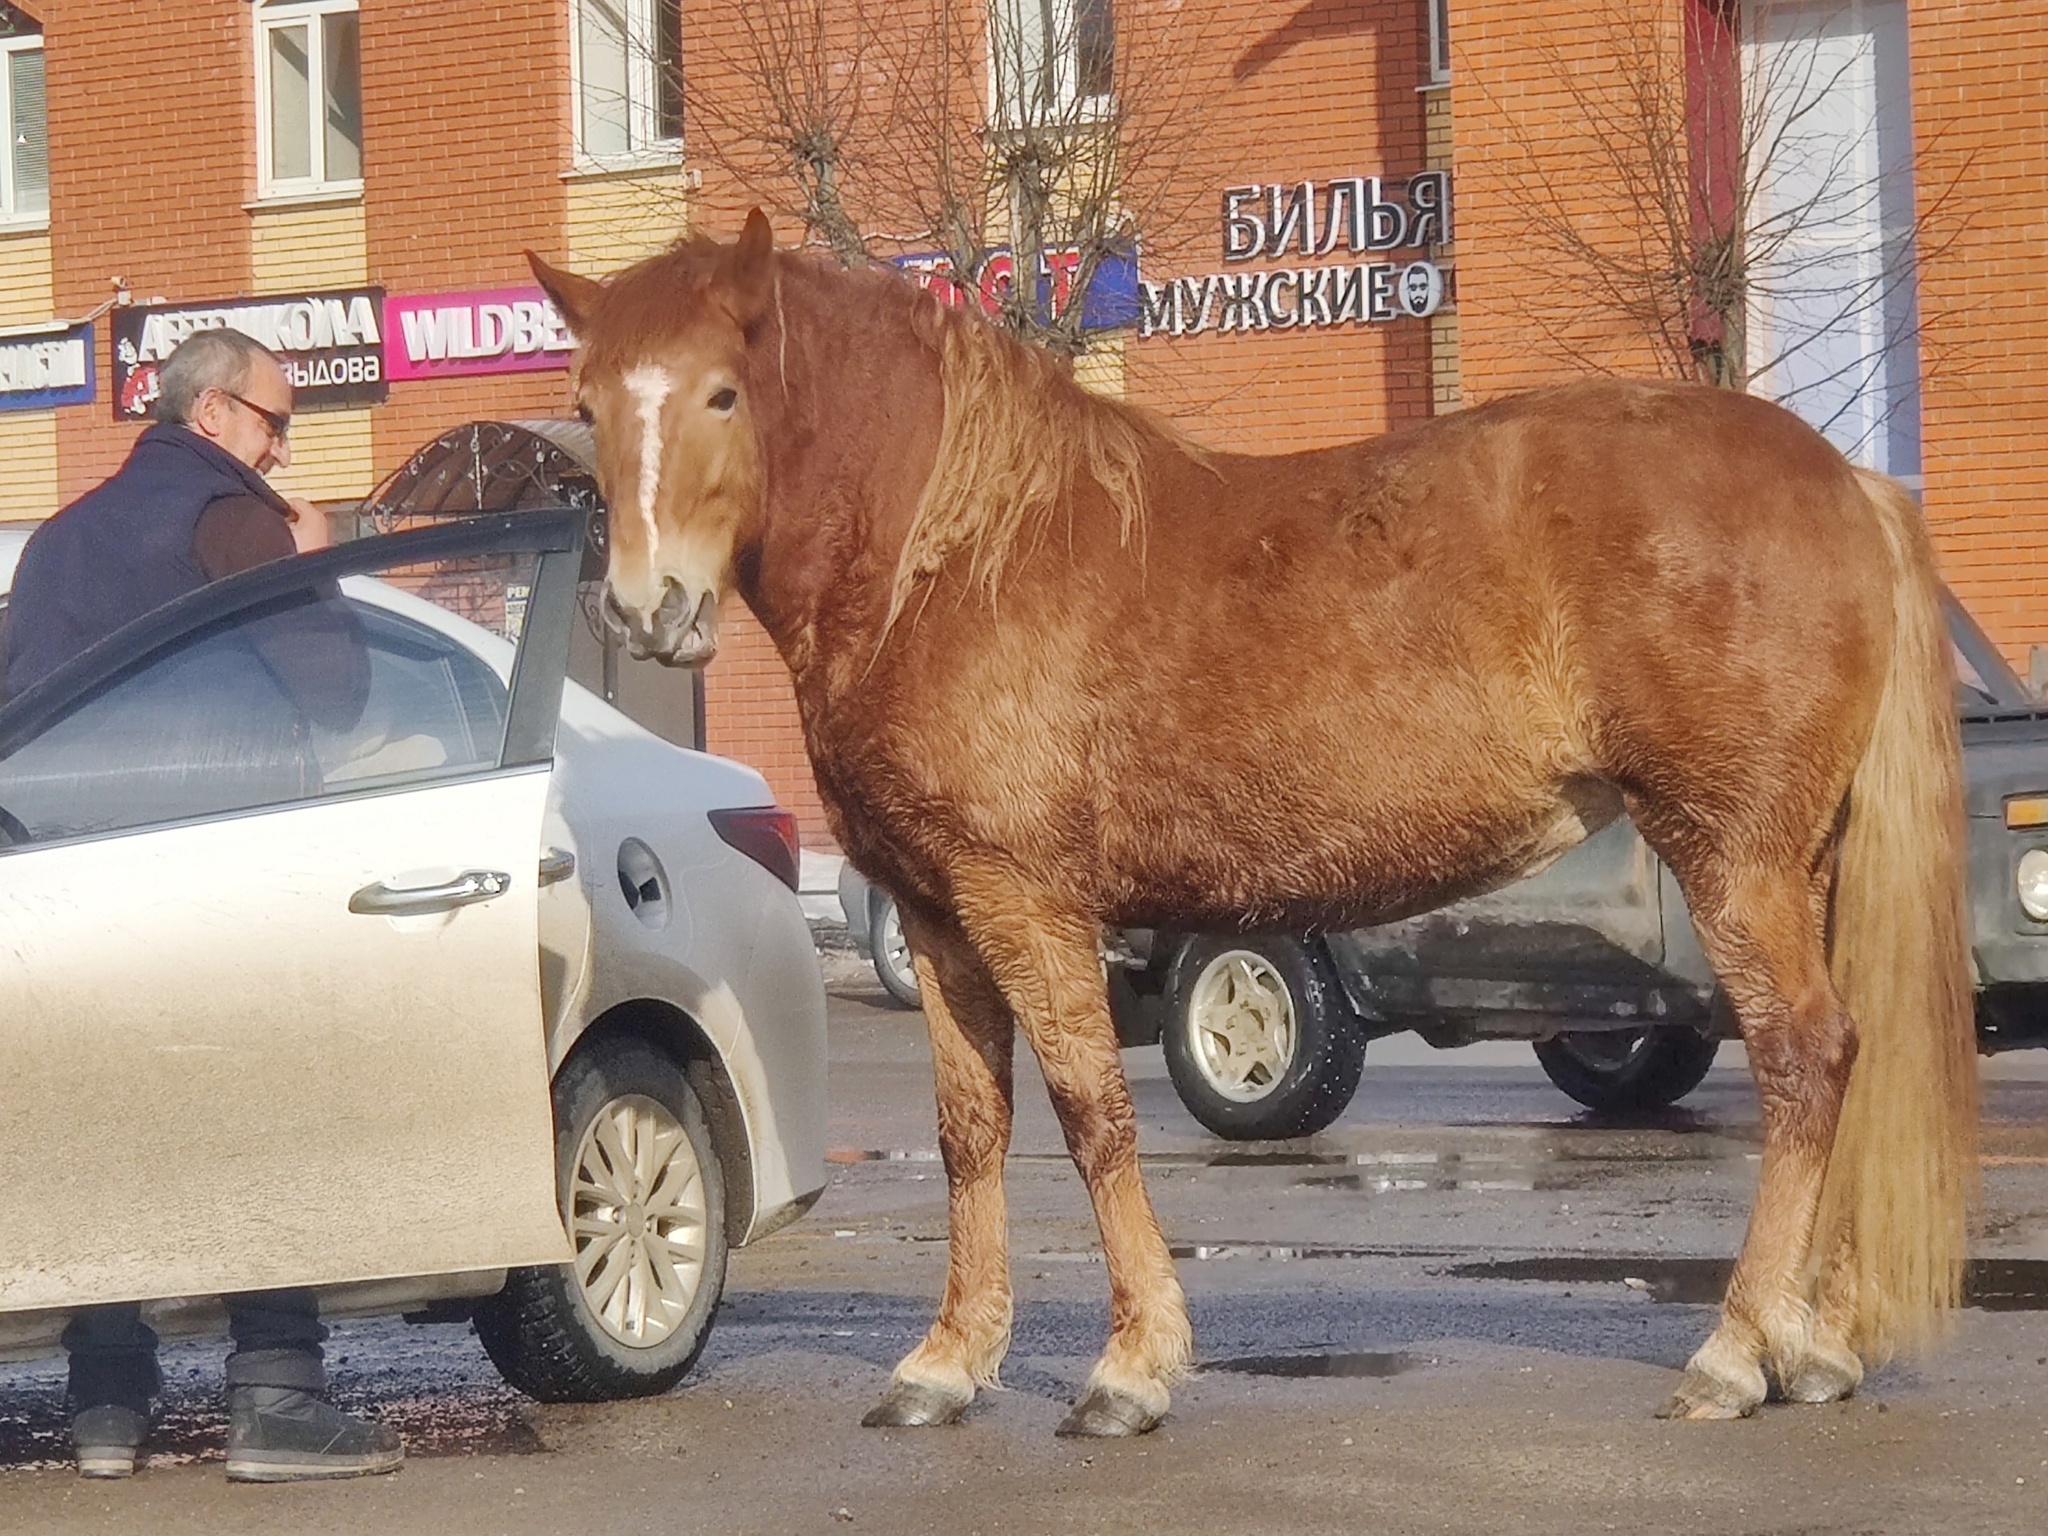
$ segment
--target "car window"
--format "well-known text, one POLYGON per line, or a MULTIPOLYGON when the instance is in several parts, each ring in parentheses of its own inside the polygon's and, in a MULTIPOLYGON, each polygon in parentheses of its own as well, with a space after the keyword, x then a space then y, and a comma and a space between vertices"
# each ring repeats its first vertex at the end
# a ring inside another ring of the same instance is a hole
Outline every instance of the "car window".
MULTIPOLYGON (((508 690, 496 671, 459 637, 489 638, 458 624, 454 635, 389 607, 410 599, 392 590, 385 605, 329 588, 322 594, 298 593, 187 635, 111 678, 0 762, 0 846, 69 839, 420 783, 492 769, 499 763, 506 733, 508 690)), ((414 593, 427 583, 409 572, 414 593)))
POLYGON ((478 771, 496 765, 503 738, 508 694, 496 674, 465 647, 427 626, 360 602, 351 604, 365 631, 370 677, 365 707, 355 723, 345 728, 313 726, 310 747, 323 793, 334 793, 478 771))

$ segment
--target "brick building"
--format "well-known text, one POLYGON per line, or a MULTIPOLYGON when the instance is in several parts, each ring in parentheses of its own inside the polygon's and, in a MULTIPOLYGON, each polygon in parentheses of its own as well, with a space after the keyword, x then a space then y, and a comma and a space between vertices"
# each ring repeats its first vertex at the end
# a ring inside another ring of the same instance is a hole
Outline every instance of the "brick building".
MULTIPOLYGON (((1179 70, 1203 105, 1198 151, 1175 166, 1189 212, 1175 227, 1146 231, 1138 265, 1145 324, 1096 338, 1083 376, 1169 414, 1200 440, 1266 452, 1345 441, 1592 368, 1674 371, 1608 271, 1574 269, 1570 241, 1642 246, 1643 196, 1599 142, 1610 104, 1649 68, 1678 102, 1681 173, 1709 219, 1726 193, 1713 113, 1762 63, 1826 82, 1824 126, 1853 185, 1829 219, 1798 233, 1872 300, 1831 313, 1783 291, 1743 319, 1758 382, 1824 425, 1851 454, 1921 486, 1949 579, 2016 661, 2048 637, 2048 395, 2033 361, 2048 345, 2048 0, 1658 0, 1590 6, 1546 0, 1121 0, 1133 13, 1171 15, 1179 70)), ((671 65, 689 66, 694 28, 732 0, 539 0, 477 8, 365 0, 0 0, 0 519, 44 516, 117 465, 147 401, 151 347, 198 323, 299 328, 302 400, 283 486, 331 504, 351 504, 442 430, 469 419, 560 416, 566 408, 564 340, 533 304, 523 248, 601 274, 662 246, 693 217, 721 232, 745 198, 693 151, 671 65)), ((707 680, 709 745, 759 766, 817 839, 822 830, 780 662, 745 621, 707 680)), ((1792 169, 1775 184, 1736 188, 1758 223, 1799 189, 1792 169)), ((1682 347, 1722 333, 1684 314, 1682 347)), ((1109 15, 1109 0, 1064 0, 1084 17, 1109 15)))

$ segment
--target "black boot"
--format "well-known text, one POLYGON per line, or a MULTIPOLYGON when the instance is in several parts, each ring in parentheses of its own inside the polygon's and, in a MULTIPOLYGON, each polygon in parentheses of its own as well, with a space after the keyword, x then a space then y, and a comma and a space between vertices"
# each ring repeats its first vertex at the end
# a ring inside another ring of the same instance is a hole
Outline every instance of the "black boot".
POLYGON ((388 1426, 349 1416, 309 1391, 285 1387, 235 1385, 228 1389, 230 1417, 226 1474, 231 1481, 273 1482, 354 1477, 395 1471, 405 1457, 399 1435, 388 1426))
POLYGON ((62 1338, 69 1355, 69 1397, 74 1413, 70 1433, 80 1475, 96 1480, 131 1477, 149 1431, 149 1402, 162 1385, 156 1361, 156 1335, 142 1321, 139 1305, 131 1303, 83 1308, 71 1319, 62 1338))
POLYGON ((119 1479, 133 1475, 141 1446, 147 1438, 149 1423, 147 1416, 122 1405, 103 1404, 82 1410, 72 1419, 71 1436, 79 1475, 93 1479, 119 1479))

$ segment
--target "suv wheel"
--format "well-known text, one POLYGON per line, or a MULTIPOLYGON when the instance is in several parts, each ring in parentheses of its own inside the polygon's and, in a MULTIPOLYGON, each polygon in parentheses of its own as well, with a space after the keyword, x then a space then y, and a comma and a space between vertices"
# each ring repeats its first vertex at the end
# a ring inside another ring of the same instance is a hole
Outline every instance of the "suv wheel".
POLYGON ((1362 1074, 1366 1042, 1326 964, 1303 943, 1288 937, 1202 938, 1191 941, 1176 966, 1162 1042, 1167 1066, 1179 1097, 1195 1119, 1214 1134, 1233 1140, 1276 1139, 1314 1134, 1331 1124, 1348 1106, 1362 1074))
POLYGON ((1563 1032, 1534 1046, 1538 1061, 1554 1084, 1575 1100, 1595 1110, 1615 1112, 1665 1107, 1686 1096, 1701 1083, 1716 1058, 1720 1042, 1686 1026, 1667 1026, 1640 1030, 1563 1032))
POLYGON ((575 1255, 571 1265, 513 1270, 503 1291, 478 1303, 474 1323, 485 1349, 508 1383, 542 1401, 600 1401, 665 1393, 690 1370, 702 1349, 724 1284, 727 1252, 722 1171, 701 1107, 677 1063, 654 1045, 630 1036, 614 1036, 577 1049, 559 1073, 554 1087, 558 1188, 575 1255))

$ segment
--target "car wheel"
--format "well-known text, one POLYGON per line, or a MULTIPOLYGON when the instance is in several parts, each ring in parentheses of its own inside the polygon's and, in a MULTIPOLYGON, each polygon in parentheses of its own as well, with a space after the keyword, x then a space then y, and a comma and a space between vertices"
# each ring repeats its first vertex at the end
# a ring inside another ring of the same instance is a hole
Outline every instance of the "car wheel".
POLYGON ((1312 1134, 1330 1125, 1348 1106, 1362 1074, 1366 1041, 1326 964, 1298 940, 1262 936, 1256 939, 1204 938, 1192 941, 1177 963, 1162 1042, 1169 1073, 1180 1099, 1197 1121, 1218 1136, 1237 1140, 1274 1139, 1312 1134))
POLYGON ((559 1072, 554 1091, 558 1187, 575 1255, 573 1264, 514 1270, 502 1292, 477 1304, 476 1329, 487 1352, 507 1382, 543 1402, 600 1401, 665 1393, 691 1369, 703 1347, 724 1283, 727 1253, 722 1172, 703 1112, 679 1065, 652 1044, 629 1036, 613 1036, 579 1049, 559 1072))
POLYGON ((1700 1084, 1716 1058, 1720 1042, 1684 1025, 1631 1031, 1568 1031, 1534 1045, 1535 1053, 1545 1072, 1557 1087, 1586 1107, 1603 1111, 1628 1111, 1661 1107, 1677 1102, 1700 1084))
POLYGON ((877 890, 870 895, 869 940, 874 968, 883 987, 900 1006, 913 1009, 921 1007, 921 989, 914 966, 912 952, 904 935, 899 908, 894 899, 884 892, 877 890))

